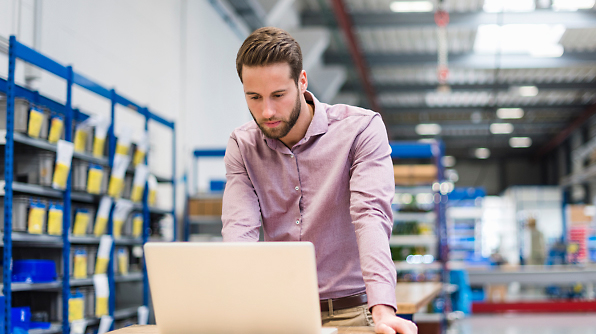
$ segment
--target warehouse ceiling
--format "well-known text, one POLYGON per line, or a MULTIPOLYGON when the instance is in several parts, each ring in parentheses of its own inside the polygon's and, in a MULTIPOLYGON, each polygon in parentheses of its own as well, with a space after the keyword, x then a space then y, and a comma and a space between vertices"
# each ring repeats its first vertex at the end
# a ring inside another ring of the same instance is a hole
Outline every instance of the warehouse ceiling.
POLYGON ((260 25, 253 20, 259 14, 251 9, 256 2, 292 2, 299 13, 302 28, 325 27, 330 31, 330 43, 322 57, 325 66, 342 65, 348 70, 343 84, 331 102, 361 105, 381 112, 391 140, 414 140, 437 138, 445 142, 448 154, 461 158, 473 157, 478 147, 490 148, 492 158, 543 154, 560 142, 572 125, 577 126, 577 119, 585 120, 596 111, 596 13, 593 0, 434 0, 430 1, 378 0, 228 0, 253 30, 260 25), (448 24, 441 30, 435 20, 435 12, 440 9, 449 13, 448 24), (444 81, 440 82, 437 70, 440 58, 447 71, 444 81))

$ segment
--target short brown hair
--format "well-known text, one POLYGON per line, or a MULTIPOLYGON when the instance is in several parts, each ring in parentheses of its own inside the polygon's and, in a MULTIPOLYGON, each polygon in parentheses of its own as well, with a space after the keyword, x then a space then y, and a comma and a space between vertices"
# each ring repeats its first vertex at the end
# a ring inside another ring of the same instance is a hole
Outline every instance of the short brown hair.
POLYGON ((249 66, 264 66, 279 63, 288 63, 291 69, 291 76, 297 85, 302 68, 302 55, 300 47, 297 41, 288 33, 281 29, 273 27, 264 27, 256 30, 246 38, 238 52, 236 60, 236 67, 240 79, 242 82, 242 69, 244 65, 249 66))

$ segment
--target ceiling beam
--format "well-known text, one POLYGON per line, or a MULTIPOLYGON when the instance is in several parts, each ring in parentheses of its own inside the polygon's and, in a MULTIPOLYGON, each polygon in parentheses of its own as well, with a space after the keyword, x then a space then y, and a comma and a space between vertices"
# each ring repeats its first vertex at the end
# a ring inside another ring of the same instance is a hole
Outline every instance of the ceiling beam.
MULTIPOLYGON (((581 28, 596 27, 596 11, 591 10, 572 12, 556 11, 548 9, 542 9, 531 12, 508 12, 504 13, 468 12, 462 13, 454 12, 450 13, 449 27, 475 27, 485 24, 562 24, 569 28, 581 28)), ((379 27, 404 28, 430 26, 435 27, 434 13, 395 13, 387 11, 379 13, 359 12, 351 13, 353 24, 358 27, 379 27)), ((306 26, 317 26, 326 25, 331 28, 335 28, 330 22, 328 18, 331 14, 326 11, 318 12, 306 11, 301 14, 302 24, 306 26)))
POLYGON ((585 123, 594 115, 596 114, 596 103, 590 106, 579 116, 571 123, 565 128, 561 131, 550 141, 546 144, 540 148, 535 157, 539 158, 550 152, 550 151, 559 146, 576 130, 582 126, 585 123))
MULTIPOLYGON (((496 55, 492 54, 477 54, 473 53, 457 54, 449 54, 449 66, 453 68, 492 69, 498 67, 502 69, 512 69, 521 68, 525 69, 534 68, 560 68, 572 66, 590 65, 596 63, 596 52, 566 52, 560 57, 533 57, 529 55, 519 54, 504 54, 500 55, 498 60, 496 55)), ((374 53, 366 52, 366 59, 370 67, 381 66, 436 66, 437 62, 437 55, 428 53, 417 54, 395 53, 374 53)), ((324 61, 328 64, 340 64, 350 66, 352 65, 350 53, 344 52, 333 52, 329 51, 324 54, 324 61)))
MULTIPOLYGON (((455 84, 449 85, 451 92, 464 91, 507 91, 514 86, 527 86, 531 85, 535 86, 540 90, 596 90, 596 81, 591 82, 573 83, 567 83, 563 82, 557 83, 540 83, 524 82, 489 84, 455 84)), ((387 93, 404 93, 427 92, 437 92, 438 83, 434 84, 418 84, 414 83, 392 84, 382 84, 376 83, 375 87, 378 94, 387 93)), ((341 92, 345 93, 360 92, 362 89, 359 83, 352 81, 344 83, 341 92)))
POLYGON ((346 9, 343 0, 332 0, 331 3, 336 20, 348 43, 349 55, 349 59, 348 66, 355 66, 361 80, 361 82, 371 107, 374 111, 381 112, 376 93, 373 86, 369 69, 366 60, 363 55, 357 35, 353 31, 353 26, 351 18, 346 9))
POLYGON ((456 107, 452 106, 440 107, 431 107, 426 105, 410 107, 384 107, 385 114, 390 115, 393 113, 414 112, 424 113, 425 112, 431 113, 440 111, 445 112, 477 111, 496 110, 496 108, 515 108, 520 107, 527 111, 532 110, 560 110, 561 112, 570 111, 587 108, 590 104, 582 104, 579 103, 575 104, 566 104, 550 105, 546 104, 526 105, 513 105, 483 106, 466 106, 456 107))
MULTIPOLYGON (((564 126, 560 123, 522 123, 514 124, 514 129, 512 134, 492 134, 489 130, 489 124, 472 124, 469 122, 466 124, 441 124, 441 137, 457 137, 480 136, 491 136, 500 137, 500 136, 508 138, 512 136, 525 136, 547 134, 552 134, 557 132, 564 126)), ((423 137, 415 133, 415 125, 396 125, 386 124, 391 137, 397 136, 404 137, 416 137, 421 138, 423 137)))

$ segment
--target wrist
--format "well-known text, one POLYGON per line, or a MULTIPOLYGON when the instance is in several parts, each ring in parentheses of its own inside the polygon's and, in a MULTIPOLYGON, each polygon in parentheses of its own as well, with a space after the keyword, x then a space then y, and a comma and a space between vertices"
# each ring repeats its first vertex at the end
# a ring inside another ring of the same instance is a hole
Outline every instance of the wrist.
POLYGON ((373 319, 378 319, 382 318, 386 316, 395 316, 395 309, 392 307, 387 305, 381 304, 379 304, 372 307, 371 312, 373 319))

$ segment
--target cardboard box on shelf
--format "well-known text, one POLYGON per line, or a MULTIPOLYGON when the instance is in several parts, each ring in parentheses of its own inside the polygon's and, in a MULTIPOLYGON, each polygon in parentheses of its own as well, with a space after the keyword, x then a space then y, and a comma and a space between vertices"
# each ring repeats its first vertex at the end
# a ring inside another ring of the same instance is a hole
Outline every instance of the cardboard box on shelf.
POLYGON ((218 216, 222 214, 222 198, 190 198, 188 203, 189 213, 192 216, 218 216))
POLYGON ((394 178, 396 184, 405 185, 428 184, 433 183, 437 178, 437 169, 435 165, 426 164, 424 165, 394 165, 394 178))
POLYGON ((585 225, 591 223, 594 219, 594 206, 588 205, 582 205, 579 204, 575 205, 567 205, 567 217, 569 225, 585 225))

